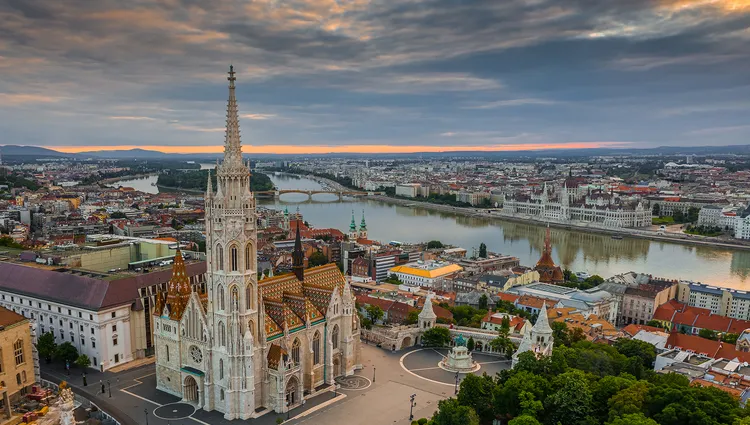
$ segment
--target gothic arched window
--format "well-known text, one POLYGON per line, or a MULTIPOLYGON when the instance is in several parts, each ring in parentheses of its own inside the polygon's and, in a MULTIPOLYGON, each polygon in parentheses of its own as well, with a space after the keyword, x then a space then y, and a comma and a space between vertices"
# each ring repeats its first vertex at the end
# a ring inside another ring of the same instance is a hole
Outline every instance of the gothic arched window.
POLYGON ((248 243, 245 248, 245 266, 246 270, 252 270, 252 258, 253 260, 252 244, 248 243))
POLYGON ((236 313, 239 309, 239 294, 237 286, 233 286, 231 290, 231 311, 236 313))
POLYGON ((219 378, 220 380, 223 379, 224 373, 224 368, 223 359, 220 359, 219 364, 219 378))
POLYGON ((223 270, 224 266, 223 247, 219 244, 217 244, 216 251, 215 269, 218 270, 223 270))
POLYGON ((238 251, 236 246, 232 245, 230 249, 230 258, 231 266, 230 270, 233 271, 237 271, 238 269, 238 251))
POLYGON ((253 307, 252 308, 253 294, 252 285, 248 285, 246 288, 246 309, 250 311, 253 307))
POLYGON ((170 358, 169 347, 167 344, 165 347, 166 361, 169 362, 170 358))
POLYGON ((316 331, 313 338, 313 356, 314 364, 316 365, 321 363, 320 352, 320 332, 316 331))
POLYGON ((332 337, 332 347, 333 349, 337 349, 339 344, 339 329, 338 325, 335 325, 333 329, 331 339, 332 337))
POLYGON ((299 339, 297 338, 296 338, 293 343, 292 348, 292 360, 295 365, 299 365, 300 363, 300 348, 301 344, 299 339))
POLYGON ((223 322, 219 322, 219 344, 221 347, 225 347, 226 342, 225 337, 225 326, 223 322))
POLYGON ((217 301, 216 299, 218 309, 220 310, 224 310, 225 308, 225 296, 223 286, 219 285, 217 292, 217 301))

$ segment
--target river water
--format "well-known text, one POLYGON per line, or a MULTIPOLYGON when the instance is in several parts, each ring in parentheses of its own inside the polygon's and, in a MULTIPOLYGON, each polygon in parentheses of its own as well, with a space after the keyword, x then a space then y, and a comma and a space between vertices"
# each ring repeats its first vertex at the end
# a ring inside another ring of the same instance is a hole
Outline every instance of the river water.
MULTIPOLYGON (((318 228, 333 227, 347 233, 353 210, 358 227, 363 213, 366 219, 369 238, 386 243, 390 241, 413 242, 437 240, 471 250, 484 241, 489 250, 518 257, 523 265, 533 266, 539 258, 543 247, 545 230, 542 226, 507 222, 495 219, 485 219, 396 205, 365 199, 346 199, 340 202, 335 195, 322 194, 314 196, 311 202, 306 194, 283 194, 279 200, 258 198, 258 205, 279 209, 289 208, 293 212, 298 206, 306 221, 318 228)), ((625 237, 618 241, 609 236, 552 228, 553 259, 560 265, 575 271, 584 271, 606 277, 630 271, 642 272, 665 278, 684 279, 740 289, 750 289, 750 251, 746 251, 660 242, 625 237)), ((279 189, 295 189, 312 190, 321 189, 321 185, 311 179, 283 174, 270 174, 271 179, 279 189)), ((146 178, 123 181, 117 183, 150 193, 158 193, 158 188, 150 184, 156 181, 156 176, 146 178)), ((207 169, 214 164, 205 164, 207 169)))

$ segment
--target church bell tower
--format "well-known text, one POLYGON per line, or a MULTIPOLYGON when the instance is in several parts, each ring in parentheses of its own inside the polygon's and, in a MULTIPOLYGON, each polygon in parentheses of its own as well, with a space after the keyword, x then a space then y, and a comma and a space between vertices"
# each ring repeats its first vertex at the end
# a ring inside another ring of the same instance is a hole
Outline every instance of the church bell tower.
POLYGON ((256 407, 255 380, 260 370, 261 345, 256 339, 259 327, 257 297, 256 219, 255 200, 250 185, 250 174, 249 163, 243 162, 235 87, 235 70, 230 66, 228 79, 229 87, 223 162, 216 167, 217 189, 213 190, 210 174, 205 199, 208 301, 207 306, 207 318, 210 329, 210 369, 205 377, 206 383, 205 410, 220 410, 226 419, 247 419, 253 416, 256 407))

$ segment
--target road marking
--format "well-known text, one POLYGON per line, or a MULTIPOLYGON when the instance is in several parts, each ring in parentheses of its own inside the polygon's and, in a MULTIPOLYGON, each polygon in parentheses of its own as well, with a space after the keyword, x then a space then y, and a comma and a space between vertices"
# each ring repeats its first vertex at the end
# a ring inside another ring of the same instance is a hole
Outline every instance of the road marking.
POLYGON ((436 369, 442 369, 438 366, 434 366, 436 367, 430 367, 414 369, 412 369, 410 370, 414 372, 417 371, 431 370, 436 369))
POLYGON ((400 365, 404 371, 418 378, 437 384, 448 386, 454 386, 454 383, 448 383, 437 381, 427 378, 421 376, 413 372, 404 366, 404 359, 409 355, 416 352, 421 351, 427 349, 422 348, 417 350, 416 350, 405 353, 399 360, 400 365))
POLYGON ((301 413, 290 418, 289 420, 292 420, 305 417, 338 401, 347 397, 347 394, 340 394, 334 398, 320 404, 301 413))
POLYGON ((163 405, 154 401, 141 396, 133 393, 124 389, 120 389, 120 391, 137 398, 142 400, 153 404, 159 407, 162 407, 163 405))
POLYGON ((191 416, 187 419, 192 419, 192 420, 197 422, 203 425, 212 425, 208 423, 194 417, 191 416))

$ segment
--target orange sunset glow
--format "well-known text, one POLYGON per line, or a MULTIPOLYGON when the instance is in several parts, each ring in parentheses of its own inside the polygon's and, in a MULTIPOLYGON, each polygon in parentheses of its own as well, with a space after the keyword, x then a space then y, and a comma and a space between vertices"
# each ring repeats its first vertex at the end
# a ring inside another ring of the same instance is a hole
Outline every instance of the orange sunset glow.
MULTIPOLYGON (((250 154, 316 154, 339 153, 370 153, 377 154, 400 153, 437 152, 484 151, 491 152, 537 150, 566 149, 607 148, 627 147, 630 143, 618 142, 571 142, 569 143, 543 144, 518 144, 475 146, 427 146, 413 145, 409 146, 385 145, 313 146, 271 145, 243 146, 243 152, 250 154)), ((54 147, 58 152, 74 153, 97 151, 127 150, 136 148, 171 153, 198 154, 210 154, 223 152, 223 146, 218 145, 208 146, 146 146, 123 145, 119 146, 80 146, 54 147)))

